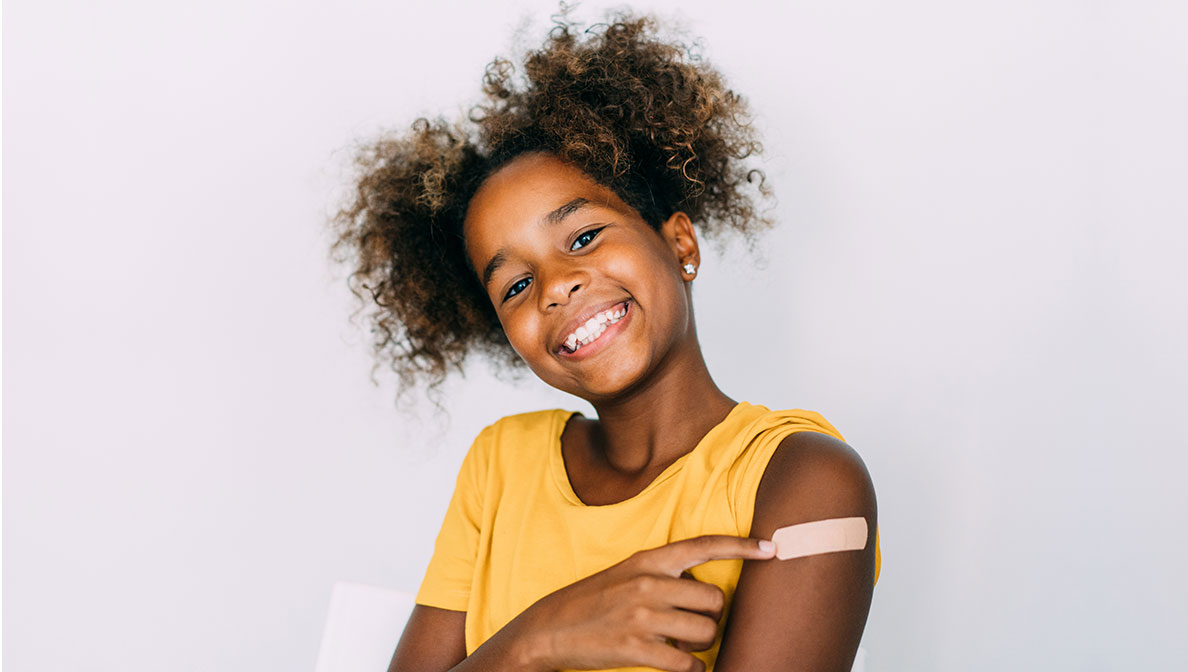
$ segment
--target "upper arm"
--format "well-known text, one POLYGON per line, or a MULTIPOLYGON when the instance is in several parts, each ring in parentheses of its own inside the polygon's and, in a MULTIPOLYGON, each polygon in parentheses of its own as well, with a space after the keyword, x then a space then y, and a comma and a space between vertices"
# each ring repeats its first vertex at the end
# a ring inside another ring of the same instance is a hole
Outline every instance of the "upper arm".
POLYGON ((750 536, 767 540, 781 527, 824 519, 863 516, 868 522, 868 542, 864 550, 836 552, 786 560, 745 561, 734 596, 715 670, 722 672, 777 670, 850 671, 869 611, 874 585, 877 509, 874 489, 863 461, 849 445, 826 434, 804 431, 787 436, 771 457, 758 488, 750 536))
POLYGON ((389 672, 444 672, 456 666, 466 658, 464 627, 466 612, 443 609, 417 604, 404 630, 390 665, 389 672))
POLYGON ((463 460, 456 479, 455 487, 434 544, 434 549, 416 598, 416 604, 405 627, 389 667, 389 672, 443 672, 457 665, 466 658, 465 621, 481 531, 484 492, 495 425, 489 425, 479 433, 463 460))

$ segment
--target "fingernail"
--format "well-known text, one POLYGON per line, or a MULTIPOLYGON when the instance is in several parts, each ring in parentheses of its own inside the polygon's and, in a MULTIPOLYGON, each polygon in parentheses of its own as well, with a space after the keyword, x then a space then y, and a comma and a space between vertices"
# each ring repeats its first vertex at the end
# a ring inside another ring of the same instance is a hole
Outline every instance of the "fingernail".
POLYGON ((761 551, 767 552, 771 552, 775 550, 775 545, 773 541, 767 540, 761 540, 759 543, 759 547, 761 551))

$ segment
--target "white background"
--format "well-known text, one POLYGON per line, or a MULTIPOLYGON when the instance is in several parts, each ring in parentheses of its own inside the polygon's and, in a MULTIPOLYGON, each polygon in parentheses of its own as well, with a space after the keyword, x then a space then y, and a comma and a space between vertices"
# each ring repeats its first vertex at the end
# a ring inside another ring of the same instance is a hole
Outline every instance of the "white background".
MULTIPOLYGON (((705 54, 749 100, 765 140, 780 227, 763 241, 761 265, 737 249, 724 261, 708 253, 694 288, 701 343, 716 381, 736 400, 821 411, 865 458, 878 492, 884 562, 864 640, 870 670, 1181 670, 1188 662, 1188 581, 1185 577, 1188 366, 1188 130, 1188 11, 1175 2, 729 2, 649 3, 704 40, 705 54)), ((529 21, 528 44, 539 44, 554 2, 195 2, 11 0, 4 5, 4 666, 7 671, 312 670, 332 583, 345 580, 416 590, 463 454, 477 430, 504 414, 550 407, 589 408, 536 382, 498 382, 481 361, 447 388, 448 419, 424 405, 414 419, 395 410, 393 376, 371 385, 367 327, 347 319, 355 305, 341 270, 328 264, 325 222, 344 192, 353 145, 428 113, 456 117, 476 96, 484 63, 511 48, 514 27, 529 21)), ((577 16, 596 21, 602 7, 589 4, 577 16)))

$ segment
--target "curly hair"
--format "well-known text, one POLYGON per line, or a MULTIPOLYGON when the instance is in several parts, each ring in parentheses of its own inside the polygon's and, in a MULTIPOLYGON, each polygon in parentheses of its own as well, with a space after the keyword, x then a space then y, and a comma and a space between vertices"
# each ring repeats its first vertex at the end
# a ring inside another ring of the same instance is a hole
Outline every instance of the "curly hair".
POLYGON ((725 87, 720 74, 684 43, 660 39, 655 18, 622 12, 584 31, 564 16, 557 18, 542 48, 525 54, 521 77, 510 60, 498 56, 487 67, 481 85, 486 100, 473 106, 465 121, 417 119, 408 132, 374 141, 356 155, 358 176, 351 201, 333 217, 336 239, 331 249, 333 260, 354 266, 347 283, 366 308, 370 303, 360 289, 371 294, 376 367, 386 360, 401 379, 401 395, 425 381, 431 390, 443 383, 451 367, 461 373, 467 354, 477 351, 513 369, 526 368, 508 342, 494 308, 470 264, 461 231, 469 201, 486 177, 525 152, 550 152, 612 190, 656 230, 675 211, 685 212, 707 238, 737 232, 752 246, 756 233, 772 224, 756 210, 754 195, 769 196, 763 173, 743 161, 761 151, 742 98, 725 87))

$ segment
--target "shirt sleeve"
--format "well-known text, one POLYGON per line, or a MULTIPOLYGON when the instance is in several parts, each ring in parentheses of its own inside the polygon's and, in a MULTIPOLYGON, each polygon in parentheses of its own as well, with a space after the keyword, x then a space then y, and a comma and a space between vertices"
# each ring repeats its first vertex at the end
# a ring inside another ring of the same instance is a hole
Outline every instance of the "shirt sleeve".
MULTIPOLYGON (((842 434, 820 414, 802 409, 784 411, 773 411, 748 428, 746 441, 742 451, 729 471, 728 493, 740 537, 749 535, 758 488, 768 463, 783 439, 790 434, 800 431, 816 431, 844 441, 842 434)), ((875 585, 881 571, 881 550, 879 542, 879 530, 875 528, 875 585)))
POLYGON ((877 585, 878 580, 881 569, 881 549, 880 549, 878 529, 876 527, 875 559, 875 571, 874 584, 877 585))
POLYGON ((462 463, 456 481, 456 485, 435 543, 435 548, 415 600, 417 604, 457 611, 467 611, 483 519, 483 505, 489 455, 494 428, 493 424, 485 428, 478 434, 462 463))
POLYGON ((839 431, 818 413, 801 409, 770 411, 744 430, 741 452, 736 456, 728 474, 728 494, 740 537, 749 535, 753 517, 755 501, 760 482, 772 457, 784 438, 799 431, 813 431, 830 435, 839 440, 845 441, 839 431))

